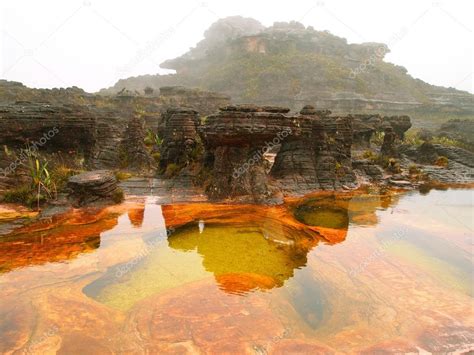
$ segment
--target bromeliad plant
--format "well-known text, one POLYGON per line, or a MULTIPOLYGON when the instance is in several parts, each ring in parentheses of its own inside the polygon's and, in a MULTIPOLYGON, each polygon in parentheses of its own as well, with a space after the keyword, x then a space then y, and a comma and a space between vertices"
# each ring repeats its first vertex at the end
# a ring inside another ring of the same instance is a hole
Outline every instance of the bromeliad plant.
POLYGON ((42 191, 46 193, 49 199, 57 197, 57 192, 55 183, 52 181, 51 176, 48 169, 48 161, 42 161, 36 154, 32 153, 28 155, 28 159, 29 171, 32 182, 32 188, 36 195, 37 207, 39 211, 40 205, 40 200, 43 198, 42 191))

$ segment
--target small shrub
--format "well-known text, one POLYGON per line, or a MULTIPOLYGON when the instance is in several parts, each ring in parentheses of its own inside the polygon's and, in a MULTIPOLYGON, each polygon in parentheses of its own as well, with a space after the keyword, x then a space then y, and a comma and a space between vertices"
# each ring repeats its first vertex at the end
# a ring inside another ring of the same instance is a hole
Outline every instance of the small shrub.
POLYGON ((376 159, 376 154, 371 150, 367 150, 363 152, 362 157, 365 159, 367 159, 372 161, 376 159))
POLYGON ((416 131, 410 130, 405 135, 404 139, 404 143, 410 145, 415 146, 419 146, 425 142, 418 136, 418 135, 416 131))
POLYGON ((133 175, 130 173, 121 171, 117 171, 116 173, 115 171, 115 176, 118 181, 123 181, 128 179, 132 177, 133 175))
POLYGON ((435 165, 446 168, 448 165, 449 161, 447 157, 443 156, 439 156, 435 162, 435 165))
POLYGON ((340 178, 344 176, 345 176, 345 172, 341 163, 337 162, 336 162, 335 166, 335 170, 336 176, 340 178))
POLYGON ((170 178, 175 176, 179 173, 180 169, 180 168, 177 164, 173 163, 171 163, 166 167, 165 174, 164 172, 165 177, 170 178))
POLYGON ((117 188, 112 194, 112 199, 115 203, 119 204, 119 203, 123 202, 123 201, 125 197, 124 191, 120 188, 117 188))
POLYGON ((192 150, 189 155, 189 159, 192 161, 197 161, 201 158, 204 153, 204 151, 203 147, 199 144, 192 149, 192 150))
POLYGON ((3 198, 3 202, 10 203, 18 203, 22 204, 27 205, 33 195, 33 192, 30 186, 26 185, 25 185, 6 191, 3 198))
POLYGON ((59 165, 55 167, 54 167, 51 172, 51 177, 52 181, 55 185, 58 191, 63 189, 66 185, 69 178, 74 175, 78 173, 78 171, 63 165, 59 165))
POLYGON ((161 158, 161 153, 159 152, 155 152, 151 154, 152 158, 154 159, 156 163, 159 163, 161 158))
POLYGON ((458 140, 443 136, 437 136, 432 138, 432 143, 442 144, 440 145, 451 147, 458 147, 466 149, 466 145, 459 141, 458 140))
POLYGON ((378 146, 382 145, 384 138, 384 132, 380 132, 378 131, 374 133, 371 138, 371 143, 376 145, 378 146))
POLYGON ((148 129, 145 137, 144 140, 145 145, 149 146, 153 146, 154 145, 158 147, 160 147, 162 144, 162 140, 158 135, 158 134, 154 132, 150 129, 148 129))

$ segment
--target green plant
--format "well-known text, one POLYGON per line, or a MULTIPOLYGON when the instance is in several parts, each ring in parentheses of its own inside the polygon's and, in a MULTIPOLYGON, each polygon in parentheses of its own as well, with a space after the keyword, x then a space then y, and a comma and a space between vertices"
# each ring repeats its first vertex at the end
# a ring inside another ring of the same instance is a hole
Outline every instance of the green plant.
POLYGON ((341 163, 337 162, 336 161, 335 168, 335 172, 337 177, 343 177, 345 174, 345 172, 341 163))
POLYGON ((148 129, 145 137, 144 140, 145 145, 150 146, 157 145, 155 146, 160 147, 162 144, 162 140, 157 133, 154 132, 150 129, 148 129))
POLYGON ((74 175, 78 173, 78 171, 74 169, 72 169, 64 165, 58 165, 54 167, 53 166, 51 173, 51 179, 53 183, 58 191, 62 190, 66 185, 69 178, 74 175))
POLYGON ((440 144, 445 146, 456 147, 464 148, 464 149, 468 148, 465 144, 455 139, 450 138, 448 137, 440 136, 436 136, 432 138, 432 143, 435 143, 440 144))
POLYGON ((161 153, 159 152, 155 152, 151 154, 152 158, 154 159, 156 163, 159 163, 161 158, 161 153))
POLYGON ((31 197, 33 196, 31 186, 27 185, 22 185, 22 186, 6 191, 3 197, 3 202, 10 203, 20 203, 28 206, 31 201, 31 197))
POLYGON ((181 169, 178 165, 174 163, 170 163, 166 168, 165 173, 164 172, 165 177, 169 178, 173 177, 177 175, 181 169))
POLYGON ((37 200, 37 209, 39 210, 41 200, 47 199, 41 193, 42 191, 46 192, 48 198, 53 198, 57 193, 56 186, 51 178, 48 168, 48 162, 42 160, 32 152, 28 156, 29 171, 32 182, 32 186, 36 194, 37 200))
POLYGON ((411 130, 406 133, 405 134, 404 139, 404 143, 410 145, 416 146, 420 146, 424 141, 419 137, 416 131, 412 130, 411 130))
POLYGON ((378 146, 382 145, 384 138, 384 132, 377 131, 372 135, 371 139, 371 143, 372 143, 378 146))
POLYGON ((132 177, 132 174, 127 172, 120 171, 116 171, 115 174, 116 179, 119 181, 127 180, 128 179, 132 177))
POLYGON ((112 199, 116 204, 123 202, 124 198, 125 200, 125 195, 123 190, 121 188, 117 188, 112 194, 112 199))
POLYGON ((372 150, 367 150, 363 152, 362 156, 365 160, 366 159, 373 161, 375 160, 377 156, 376 155, 372 150))

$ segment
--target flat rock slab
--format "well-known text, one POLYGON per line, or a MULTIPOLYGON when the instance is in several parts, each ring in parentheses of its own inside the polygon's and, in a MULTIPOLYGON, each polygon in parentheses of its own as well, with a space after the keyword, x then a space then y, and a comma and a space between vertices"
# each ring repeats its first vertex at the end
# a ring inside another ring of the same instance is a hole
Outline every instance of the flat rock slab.
POLYGON ((73 176, 68 181, 68 187, 70 191, 69 197, 76 201, 75 205, 82 205, 101 200, 113 199, 114 194, 118 188, 118 182, 115 176, 111 171, 105 170, 98 170, 87 172, 73 176))
POLYGON ((101 186, 105 184, 112 183, 117 183, 116 179, 112 172, 107 170, 95 170, 97 171, 92 171, 79 174, 73 176, 69 179, 68 184, 72 189, 74 186, 87 187, 101 186))

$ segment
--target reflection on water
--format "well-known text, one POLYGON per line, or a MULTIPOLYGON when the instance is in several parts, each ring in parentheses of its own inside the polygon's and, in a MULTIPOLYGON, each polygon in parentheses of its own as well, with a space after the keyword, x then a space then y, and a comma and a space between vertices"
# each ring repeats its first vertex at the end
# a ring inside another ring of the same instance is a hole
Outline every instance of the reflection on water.
POLYGON ((468 349, 469 344, 474 343, 472 311, 473 303, 472 246, 472 190, 432 191, 425 196, 414 193, 404 195, 357 192, 339 194, 321 193, 279 206, 189 204, 161 206, 152 203, 129 203, 101 210, 76 210, 46 221, 19 228, 0 239, 0 353, 16 351, 73 353, 242 352, 318 353, 334 351, 391 352, 417 352, 421 349, 437 353, 468 349))

